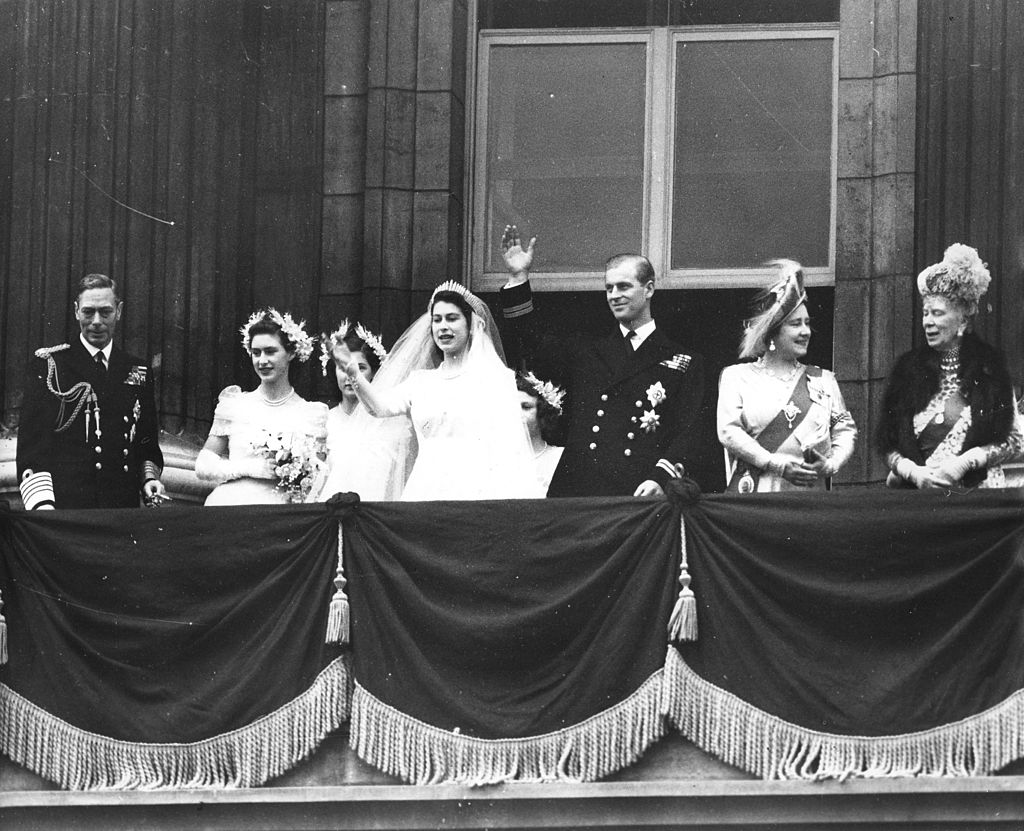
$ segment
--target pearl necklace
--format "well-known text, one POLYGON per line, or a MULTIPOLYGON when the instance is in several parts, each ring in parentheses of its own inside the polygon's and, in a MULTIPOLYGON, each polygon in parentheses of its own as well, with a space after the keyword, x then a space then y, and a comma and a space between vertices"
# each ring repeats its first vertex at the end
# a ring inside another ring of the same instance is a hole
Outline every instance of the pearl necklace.
POLYGON ((755 364, 760 370, 770 377, 774 378, 782 382, 787 382, 793 379, 802 367, 798 360, 793 359, 793 366, 788 372, 783 375, 776 374, 769 366, 763 355, 756 360, 755 364))
POLYGON ((277 407, 282 405, 295 395, 295 391, 293 387, 286 395, 278 399, 270 399, 261 391, 260 396, 264 404, 268 406, 277 407))

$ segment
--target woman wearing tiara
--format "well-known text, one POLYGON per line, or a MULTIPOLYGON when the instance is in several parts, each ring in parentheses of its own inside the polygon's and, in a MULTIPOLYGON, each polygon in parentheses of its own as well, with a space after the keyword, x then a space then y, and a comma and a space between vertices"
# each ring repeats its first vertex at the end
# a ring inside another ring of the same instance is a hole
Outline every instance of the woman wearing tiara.
POLYGON ((790 260, 777 260, 780 276, 774 285, 756 299, 757 313, 747 324, 738 357, 757 360, 725 367, 720 378, 717 421, 719 439, 726 451, 727 490, 741 493, 782 491, 797 488, 828 488, 830 478, 852 455, 857 432, 853 419, 846 407, 834 373, 800 362, 807 354, 811 332, 801 265, 790 260))
POLYGON ((901 356, 893 369, 883 400, 878 446, 890 469, 886 485, 893 487, 936 488, 961 487, 1006 487, 1002 464, 1021 453, 1022 443, 1011 380, 1003 355, 971 331, 980 300, 991 282, 991 275, 974 248, 956 242, 946 249, 943 260, 926 268, 917 278, 917 289, 922 298, 922 321, 925 343, 901 356))
POLYGON ((367 381, 351 358, 338 349, 340 365, 351 381, 368 415, 405 429, 382 432, 367 426, 353 438, 361 452, 379 455, 386 445, 388 462, 385 466, 353 460, 355 477, 365 477, 363 486, 354 486, 364 499, 400 498, 406 501, 517 498, 539 498, 545 496, 533 472, 532 455, 522 418, 513 373, 505 366, 498 334, 487 306, 463 286, 449 280, 434 291, 426 311, 397 341, 386 362, 371 383, 367 381))
POLYGON ((220 394, 209 436, 196 461, 195 468, 198 479, 218 485, 206 499, 206 506, 298 502, 304 501, 322 465, 326 432, 327 408, 323 403, 305 401, 296 393, 289 380, 289 370, 293 360, 307 361, 312 353, 313 341, 291 316, 270 308, 255 313, 241 329, 242 343, 260 383, 254 391, 244 393, 237 384, 226 388, 220 394))

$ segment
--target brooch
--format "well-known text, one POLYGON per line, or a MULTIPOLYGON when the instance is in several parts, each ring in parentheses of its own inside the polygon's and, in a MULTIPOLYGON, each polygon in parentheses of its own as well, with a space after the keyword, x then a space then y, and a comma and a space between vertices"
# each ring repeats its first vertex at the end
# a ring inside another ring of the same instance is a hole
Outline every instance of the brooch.
POLYGON ((647 433, 651 433, 655 431, 659 425, 660 421, 660 416, 652 410, 643 413, 640 419, 640 427, 647 433))
POLYGON ((803 411, 790 400, 781 411, 786 419, 788 428, 792 430, 795 418, 803 411))
POLYGON ((145 384, 147 377, 147 368, 144 366, 137 366, 132 367, 127 376, 124 383, 129 385, 140 386, 145 384))
POLYGON ((667 398, 667 394, 660 380, 646 389, 646 396, 652 407, 652 408, 663 402, 667 398))

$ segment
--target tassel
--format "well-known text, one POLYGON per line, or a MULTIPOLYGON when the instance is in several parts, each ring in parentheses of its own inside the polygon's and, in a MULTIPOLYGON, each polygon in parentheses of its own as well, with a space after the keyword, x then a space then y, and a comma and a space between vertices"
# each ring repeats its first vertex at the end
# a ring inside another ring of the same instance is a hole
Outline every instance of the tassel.
POLYGON ((668 628, 669 637, 671 641, 696 641, 698 632, 696 601, 695 595, 690 587, 691 579, 688 571, 685 520, 681 511, 680 516, 681 559, 679 580, 680 588, 677 599, 670 617, 668 628))
POLYGON ((345 592, 346 580, 343 569, 343 523, 339 519, 338 526, 338 562, 336 575, 333 581, 336 590, 330 602, 328 622, 325 643, 331 643, 348 644, 350 636, 350 618, 349 601, 345 592))

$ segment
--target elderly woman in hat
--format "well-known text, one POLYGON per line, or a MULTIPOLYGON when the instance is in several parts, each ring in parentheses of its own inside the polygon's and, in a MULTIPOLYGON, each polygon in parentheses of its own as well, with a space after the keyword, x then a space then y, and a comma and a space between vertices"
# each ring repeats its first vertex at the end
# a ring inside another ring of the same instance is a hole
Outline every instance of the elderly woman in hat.
POLYGON ((904 354, 895 365, 887 385, 877 442, 891 470, 886 483, 891 487, 1005 487, 1001 463, 1020 453, 1023 440, 1017 422, 1013 389, 1003 355, 971 332, 972 321, 992 277, 974 248, 957 243, 946 249, 943 260, 923 270, 916 280, 922 302, 925 344, 904 354))
POLYGON ((831 478, 852 455, 857 431, 833 373, 801 362, 807 353, 812 330, 800 264, 788 259, 773 262, 779 269, 778 281, 755 299, 756 315, 747 322, 738 357, 755 360, 726 367, 720 378, 717 417, 718 436, 726 452, 726 475, 729 491, 744 493, 828 487, 831 478))

